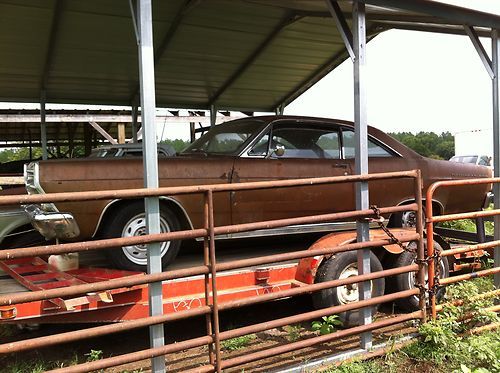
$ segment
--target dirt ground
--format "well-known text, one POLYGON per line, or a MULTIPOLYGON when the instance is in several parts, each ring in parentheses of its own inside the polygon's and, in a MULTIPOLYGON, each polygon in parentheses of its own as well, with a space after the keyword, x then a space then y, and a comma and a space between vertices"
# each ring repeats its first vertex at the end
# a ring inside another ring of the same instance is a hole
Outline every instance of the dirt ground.
MULTIPOLYGON (((114 356, 149 348, 149 337, 147 328, 93 339, 88 339, 73 343, 8 356, 0 359, 0 372, 14 372, 19 361, 36 361, 42 359, 46 365, 46 369, 84 362, 90 359, 91 350, 102 351, 102 357, 114 356)), ((220 316, 222 331, 245 326, 252 323, 263 322, 313 310, 310 297, 306 296, 274 302, 270 304, 247 307, 241 310, 222 312, 220 316)), ((351 337, 296 351, 226 370, 224 372, 266 372, 278 370, 359 347, 359 337, 351 337)), ((264 331, 252 336, 250 340, 242 344, 239 349, 231 351, 223 346, 221 358, 226 359, 315 336, 317 332, 312 331, 310 321, 302 324, 264 331)), ((203 346, 170 354, 165 356, 168 372, 182 372, 199 367, 208 363, 208 346, 203 346)), ((166 343, 173 343, 201 336, 205 329, 205 318, 197 318, 172 323, 165 325, 166 343)), ((88 325, 45 325, 38 330, 30 332, 14 330, 12 334, 1 338, 3 342, 25 339, 88 327, 88 325)), ((375 341, 393 340, 414 331, 410 324, 404 326, 385 328, 374 333, 375 341)), ((150 359, 103 370, 107 372, 150 372, 150 359)), ((393 312, 392 305, 383 305, 376 318, 390 317, 393 312)))

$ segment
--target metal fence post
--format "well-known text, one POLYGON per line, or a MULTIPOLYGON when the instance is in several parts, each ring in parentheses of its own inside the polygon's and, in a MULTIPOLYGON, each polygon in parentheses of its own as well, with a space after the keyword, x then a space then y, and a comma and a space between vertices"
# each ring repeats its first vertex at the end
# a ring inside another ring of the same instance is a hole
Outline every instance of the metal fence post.
MULTIPOLYGON (((207 231, 210 232, 210 206, 209 195, 205 193, 204 198, 204 226, 207 231)), ((210 247, 209 236, 206 235, 203 239, 203 244, 204 264, 211 270, 210 261, 210 247)), ((211 289, 210 274, 208 273, 204 275, 205 285, 204 283, 205 297, 205 302, 207 306, 212 305, 210 294, 211 289)), ((206 327, 208 336, 213 334, 212 319, 212 313, 206 314, 206 327)), ((210 343, 208 347, 209 361, 210 364, 215 365, 214 343, 210 343)))
POLYGON ((215 352, 216 360, 215 364, 216 372, 219 373, 222 371, 221 364, 221 357, 219 329, 219 314, 217 293, 216 268, 215 242, 214 223, 214 217, 213 194, 212 190, 207 190, 206 197, 208 201, 208 218, 209 240, 209 254, 210 270, 212 290, 212 316, 215 352))
POLYGON ((43 161, 48 159, 47 144, 47 139, 46 116, 46 94, 45 90, 42 90, 40 100, 40 111, 41 123, 40 121, 41 127, 40 126, 41 132, 41 139, 42 153, 42 157, 43 161))
MULTIPOLYGON (((356 174, 368 174, 368 159, 367 150, 368 146, 366 94, 365 66, 366 64, 366 31, 365 4, 363 1, 353 0, 353 40, 355 57, 354 64, 354 107, 355 129, 356 144, 355 153, 355 166, 356 174)), ((356 185, 356 210, 369 209, 369 191, 368 182, 358 182, 356 185)), ((358 250, 358 268, 359 274, 363 274, 370 273, 370 255, 371 251, 368 249, 358 250)), ((369 241, 369 223, 366 221, 357 221, 357 238, 358 242, 369 241)), ((359 299, 363 300, 371 298, 371 286, 370 282, 364 282, 359 284, 359 299)), ((370 324, 372 320, 371 312, 371 308, 367 307, 360 310, 361 324, 370 324)), ((361 347, 365 349, 371 348, 372 342, 372 332, 362 333, 361 340, 361 347)))
POLYGON ((422 186, 421 171, 417 169, 417 176, 414 180, 414 189, 415 199, 418 206, 416 214, 416 230, 420 237, 417 243, 416 259, 419 266, 417 274, 417 282, 420 286, 419 303, 419 308, 422 312, 422 322, 426 322, 426 300, 425 277, 425 273, 426 269, 425 264, 425 252, 423 228, 423 222, 422 191, 422 186))
MULTIPOLYGON (((157 188, 159 184, 155 119, 155 91, 153 35, 152 28, 152 0, 139 0, 137 4, 137 10, 139 37, 139 66, 141 101, 141 112, 143 137, 144 184, 146 188, 157 188)), ((145 207, 147 230, 147 234, 160 233, 159 202, 159 197, 147 197, 145 201, 145 207)), ((149 312, 151 316, 163 314, 162 283, 158 282, 149 284, 149 312)), ((149 243, 148 248, 148 273, 155 273, 162 272, 161 253, 161 243, 149 243)), ((164 333, 163 324, 150 326, 150 341, 151 347, 159 347, 164 345, 164 333)), ((156 373, 165 372, 165 359, 162 355, 152 359, 152 371, 156 373)))
POLYGON ((131 115, 132 113, 132 122, 131 126, 132 132, 132 141, 133 143, 137 143, 138 142, 138 138, 137 134, 138 130, 138 107, 137 105, 133 105, 131 115))
MULTIPOLYGON (((500 177, 500 104, 499 75, 500 49, 499 30, 492 30, 492 68, 494 76, 492 80, 493 115, 493 131, 494 153, 493 165, 494 165, 494 177, 500 177)), ((494 198, 494 209, 500 209, 500 184, 495 182, 493 186, 494 198)), ((494 240, 500 240, 500 216, 496 215, 494 218, 494 240)), ((498 246, 494 252, 494 263, 495 267, 500 267, 500 249, 498 246)), ((497 289, 500 288, 500 274, 494 274, 494 282, 497 289)))

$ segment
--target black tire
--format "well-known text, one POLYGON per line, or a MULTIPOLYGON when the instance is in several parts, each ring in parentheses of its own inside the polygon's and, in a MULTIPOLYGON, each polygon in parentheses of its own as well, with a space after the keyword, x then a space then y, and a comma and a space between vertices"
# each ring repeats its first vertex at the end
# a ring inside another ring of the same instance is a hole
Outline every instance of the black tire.
MULTIPOLYGON (((409 290, 415 288, 416 278, 416 273, 412 272, 413 273, 406 273, 395 276, 392 280, 394 285, 394 291, 397 292, 409 290)), ((399 299, 395 302, 401 309, 412 312, 419 309, 419 297, 416 295, 406 298, 399 299)), ((397 256, 394 266, 397 267, 401 267, 415 264, 416 254, 406 251, 405 251, 397 256)), ((447 257, 442 257, 440 261, 440 278, 445 278, 449 277, 449 265, 447 257)), ((435 250, 442 251, 442 247, 436 241, 434 244, 435 250)), ((438 299, 444 295, 444 289, 441 289, 437 294, 438 299)), ((415 242, 410 244, 416 247, 415 242)))
MULTIPOLYGON (((323 262, 319 268, 314 282, 317 283, 343 278, 350 277, 357 274, 357 252, 351 251, 335 255, 323 262)), ((357 295, 357 284, 351 285, 328 289, 313 293, 313 304, 316 309, 342 305, 354 302, 359 299, 357 295)), ((339 318, 342 322, 344 327, 348 327, 360 324, 361 319, 359 310, 353 310, 338 314, 339 318)), ((384 278, 371 280, 372 291, 371 296, 375 298, 384 294, 385 284, 384 278)), ((376 272, 384 270, 377 256, 371 252, 370 255, 371 271, 376 272)), ((373 306, 372 311, 374 314, 379 306, 373 306)))
MULTIPOLYGON (((119 237, 145 235, 145 229, 144 206, 143 202, 134 202, 117 209, 103 224, 102 236, 106 238, 115 238, 119 237)), ((147 272, 147 259, 145 246, 128 246, 120 248, 115 248, 105 251, 110 262, 114 267, 126 270, 147 272)), ((180 230, 180 225, 179 220, 174 213, 164 206, 160 205, 160 224, 162 233, 169 231, 176 231, 180 230)), ((174 241, 162 242, 162 268, 166 268, 176 257, 180 249, 181 241, 176 240, 174 241)))

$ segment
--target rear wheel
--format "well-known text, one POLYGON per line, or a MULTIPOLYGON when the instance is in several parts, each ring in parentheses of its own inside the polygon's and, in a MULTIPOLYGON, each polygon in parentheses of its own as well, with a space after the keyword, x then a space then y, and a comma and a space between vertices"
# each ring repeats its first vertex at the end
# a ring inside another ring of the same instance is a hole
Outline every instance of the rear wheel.
MULTIPOLYGON (((407 290, 414 289, 417 283, 417 273, 413 272, 405 273, 398 275, 393 279, 395 292, 405 291, 407 290)), ((414 311, 419 309, 419 299, 418 294, 410 297, 396 300, 396 304, 401 308, 407 311, 414 311)), ((405 251, 399 254, 394 263, 394 267, 401 267, 411 265, 416 263, 416 253, 405 251)), ((439 264, 439 270, 440 278, 445 278, 449 276, 449 266, 447 257, 441 257, 439 264)), ((441 247, 436 241, 434 244, 436 250, 440 252, 443 251, 441 247)), ((425 265, 425 280, 427 284, 428 278, 427 265, 425 265)), ((444 291, 439 291, 437 295, 439 299, 444 295, 444 291)), ((416 244, 412 243, 410 247, 416 248, 416 244)))
MULTIPOLYGON (((317 283, 339 279, 344 279, 358 275, 357 253, 354 251, 337 254, 322 263, 318 270, 315 281, 317 283)), ((359 300, 358 283, 323 290, 313 293, 313 303, 316 308, 324 308, 349 304, 359 300)), ((346 327, 360 324, 361 319, 359 310, 352 310, 338 314, 339 318, 346 327)), ((385 281, 382 277, 371 281, 371 298, 384 295, 385 281)), ((372 251, 370 256, 371 272, 383 271, 381 263, 372 251)), ((374 306, 371 311, 376 312, 378 306, 374 306)))
MULTIPOLYGON (((146 234, 146 221, 144 209, 144 204, 141 202, 134 202, 118 210, 108 221, 103 231, 104 237, 108 238, 142 236, 146 234)), ((111 264, 118 268, 127 270, 147 272, 147 244, 142 245, 132 245, 108 250, 107 255, 111 264)), ((160 207, 160 232, 165 233, 178 230, 180 229, 180 224, 178 219, 174 213, 163 206, 160 207)), ((162 268, 164 268, 173 261, 179 252, 181 241, 166 241, 160 243, 160 252, 162 264, 162 268)))

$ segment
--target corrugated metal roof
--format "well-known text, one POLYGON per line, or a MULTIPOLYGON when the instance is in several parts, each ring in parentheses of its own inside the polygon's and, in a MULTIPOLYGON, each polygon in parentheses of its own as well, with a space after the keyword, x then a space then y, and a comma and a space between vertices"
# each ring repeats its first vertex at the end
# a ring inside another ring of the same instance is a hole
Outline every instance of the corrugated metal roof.
MULTIPOLYGON (((207 109, 212 103, 221 109, 268 111, 289 102, 347 58, 344 45, 324 2, 319 0, 169 0, 153 2, 157 106, 207 109)), ((48 102, 129 105, 138 96, 138 67, 137 46, 128 2, 124 0, 0 0, 0 100, 38 102, 41 90, 45 87, 48 102)), ((500 27, 500 17, 447 6, 443 8, 424 0, 401 1, 383 0, 369 0, 367 8, 367 31, 370 38, 389 28, 418 29, 462 34, 465 16, 480 34, 487 32, 489 27, 500 27), (405 11, 381 8, 382 4, 405 6, 405 11)), ((338 1, 346 16, 350 18, 351 1, 338 1)))

